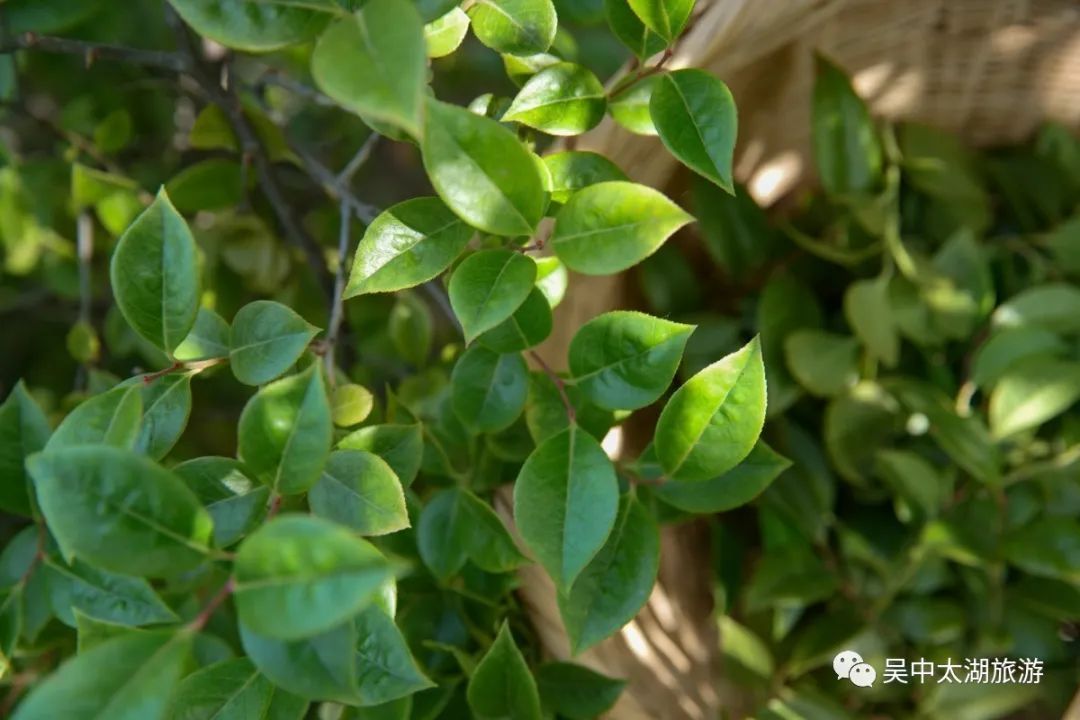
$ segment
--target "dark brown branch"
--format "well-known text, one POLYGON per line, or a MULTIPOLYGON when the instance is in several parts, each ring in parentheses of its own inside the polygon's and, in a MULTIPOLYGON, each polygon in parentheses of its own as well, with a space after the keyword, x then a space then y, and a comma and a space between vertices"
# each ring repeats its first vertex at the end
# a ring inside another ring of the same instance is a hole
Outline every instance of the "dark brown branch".
POLYGON ((139 49, 115 45, 48 36, 27 32, 0 42, 0 54, 13 52, 24 49, 63 54, 82 55, 88 65, 99 59, 113 60, 178 72, 187 70, 187 59, 178 53, 139 49))
POLYGON ((326 341, 327 349, 324 357, 328 380, 331 386, 335 386, 335 352, 339 337, 344 313, 343 304, 344 300, 343 296, 345 285, 345 269, 350 237, 350 228, 352 221, 352 214, 348 201, 342 200, 340 204, 340 222, 338 252, 338 264, 336 274, 326 341))

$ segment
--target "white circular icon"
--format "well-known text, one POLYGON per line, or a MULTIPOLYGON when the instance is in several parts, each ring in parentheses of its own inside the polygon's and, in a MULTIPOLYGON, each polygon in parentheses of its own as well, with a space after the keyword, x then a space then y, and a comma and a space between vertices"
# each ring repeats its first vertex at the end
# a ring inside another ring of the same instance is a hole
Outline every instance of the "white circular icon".
POLYGON ((860 662, 851 667, 849 673, 849 678, 853 684, 859 687, 871 687, 876 679, 876 670, 870 665, 864 662, 860 662))
POLYGON ((846 650, 839 653, 834 657, 833 664, 833 668, 837 675, 837 679, 848 679, 851 668, 857 664, 863 663, 863 659, 859 653, 851 650, 846 650))

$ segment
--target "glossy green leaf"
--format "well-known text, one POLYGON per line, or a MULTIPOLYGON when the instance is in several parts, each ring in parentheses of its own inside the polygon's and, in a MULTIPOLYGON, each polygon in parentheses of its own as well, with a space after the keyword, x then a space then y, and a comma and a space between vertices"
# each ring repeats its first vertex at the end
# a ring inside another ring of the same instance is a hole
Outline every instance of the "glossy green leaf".
POLYGON ((572 720, 592 720, 610 710, 621 694, 627 682, 610 678, 581 665, 567 662, 547 662, 537 668, 536 679, 543 707, 572 720))
MULTIPOLYGON (((617 124, 636 134, 648 136, 654 136, 659 134, 651 116, 650 108, 652 95, 660 76, 650 75, 634 82, 616 91, 609 100, 608 111, 617 124)), ((616 0, 622 3, 626 0, 616 0)))
POLYGON ((488 572, 503 573, 514 569, 525 562, 508 531, 492 508, 467 490, 447 489, 434 494, 422 511, 417 528, 417 547, 425 564, 438 579, 447 580, 461 570, 467 560, 488 572))
POLYGON ((373 546, 332 522, 303 515, 285 515, 273 520, 248 537, 239 547, 234 566, 236 604, 240 621, 257 634, 285 640, 294 640, 315 635, 342 623, 370 603, 381 584, 392 574, 388 562, 373 546))
POLYGON ((601 182, 612 181, 629 181, 624 172, 610 160, 602 155, 593 152, 579 151, 562 151, 542 158, 552 177, 552 185, 551 196, 553 201, 564 203, 578 190, 601 182))
POLYGON ((574 382, 591 402, 601 408, 633 410, 654 403, 668 388, 680 363, 685 345, 694 327, 635 312, 614 311, 597 316, 581 327, 571 341, 568 358, 570 370, 574 382))
POLYGON ((137 383, 129 386, 118 386, 100 395, 92 397, 78 406, 66 416, 46 443, 45 449, 50 451, 65 447, 101 444, 130 448, 134 446, 141 433, 140 426, 143 410, 143 392, 137 383))
POLYGON ((214 311, 200 307, 194 325, 186 337, 175 349, 173 355, 177 361, 184 362, 228 357, 230 349, 230 328, 227 322, 214 311))
POLYGON ((871 191, 880 181, 882 166, 882 152, 877 133, 865 104, 855 92, 843 71, 822 57, 818 55, 813 95, 812 137, 814 156, 819 176, 826 191, 834 196, 871 191))
POLYGON ((995 310, 992 319, 994 326, 1001 327, 1038 326, 1054 332, 1071 333, 1080 332, 1080 288, 1064 283, 1049 283, 1027 289, 1012 297, 995 310))
POLYGON ((1026 358, 1043 355, 1048 356, 1060 356, 1065 354, 1067 346, 1061 337, 1051 331, 1035 326, 1020 326, 996 331, 976 350, 971 367, 971 381, 983 389, 993 384, 1007 371, 1026 358))
POLYGON ((339 450, 331 453, 319 479, 309 492, 309 503, 314 514, 351 528, 362 535, 381 535, 395 532, 410 526, 401 484, 391 468, 385 461, 370 452, 355 450, 339 450))
POLYGON ((414 136, 419 136, 422 123, 424 89, 426 85, 426 49, 422 20, 409 0, 368 0, 355 14, 337 21, 322 34, 312 54, 311 71, 317 85, 329 96, 345 107, 361 115, 398 126, 414 136))
POLYGON ((643 60, 665 49, 666 43, 664 39, 645 26, 635 13, 626 0, 603 0, 606 20, 613 33, 622 43, 628 47, 639 60, 643 60))
POLYGON ((231 48, 252 52, 265 52, 314 39, 332 18, 334 13, 343 12, 333 0, 309 0, 299 3, 288 0, 169 0, 180 16, 200 34, 231 48))
POLYGON ((66 559, 81 558, 103 569, 125 574, 159 577, 171 576, 197 566, 205 561, 212 530, 212 521, 195 496, 175 474, 130 451, 104 446, 56 448, 34 456, 27 462, 43 514, 66 559))
POLYGON ((503 122, 518 122, 551 135, 564 136, 581 134, 593 128, 603 119, 607 104, 605 90, 594 74, 586 68, 572 63, 557 63, 542 70, 530 78, 515 97, 512 103, 501 118, 503 122))
POLYGON ((499 353, 512 353, 521 351, 539 344, 550 335, 553 327, 552 311, 547 299, 539 287, 534 287, 520 307, 506 320, 480 335, 476 340, 483 346, 499 353))
POLYGON ((26 458, 42 449, 48 440, 51 430, 48 421, 40 407, 27 390, 23 382, 19 380, 0 407, 0 509, 10 513, 29 515, 31 511, 28 478, 24 466, 26 458))
POLYGON ((591 185, 573 194, 557 215, 550 242, 556 254, 571 270, 590 275, 614 274, 633 266, 656 251, 674 232, 694 219, 661 193, 645 186, 627 182, 611 181, 591 185))
POLYGON ((172 720, 249 720, 253 718, 265 718, 275 694, 274 687, 247 658, 235 658, 218 662, 199 670, 185 678, 178 686, 172 698, 167 716, 172 720))
POLYGON ((793 464, 788 459, 778 454, 764 442, 759 440, 749 454, 735 467, 719 476, 702 482, 668 481, 656 487, 656 495, 670 505, 685 511, 699 514, 723 512, 748 503, 759 495, 783 472, 793 464))
POLYGON ((510 632, 508 624, 504 622, 496 638, 476 667, 468 683, 467 696, 469 706, 479 718, 509 718, 513 720, 540 720, 542 716, 536 683, 510 632))
POLYGON ((474 227, 498 235, 531 235, 544 212, 545 199, 543 179, 529 152, 511 132, 497 122, 477 115, 467 110, 432 100, 427 103, 423 140, 421 144, 424 166, 437 193, 455 214, 474 227))
POLYGON ((561 594, 568 593, 575 580, 604 544, 613 525, 618 507, 618 486, 612 463, 594 438, 574 424, 548 439, 536 448, 523 465, 514 486, 514 517, 524 543, 552 578, 561 594))
POLYGON ((259 479, 281 494, 293 494, 307 491, 318 478, 330 450, 332 439, 332 423, 329 404, 319 366, 316 362, 303 372, 274 382, 261 389, 245 406, 239 421, 239 457, 259 479))
POLYGON ((474 32, 480 41, 497 52, 519 55, 545 52, 554 40, 557 27, 557 15, 551 0, 479 0, 470 11, 474 32))
POLYGON ((75 609, 95 619, 131 626, 176 622, 179 618, 158 596, 146 580, 105 571, 78 560, 69 565, 58 559, 47 556, 44 562, 47 569, 51 602, 57 617, 70 627, 76 627, 75 609))
POLYGON ((682 31, 688 21, 696 0, 626 0, 632 10, 645 25, 670 44, 682 31))
POLYGON ((367 293, 397 291, 427 282, 446 270, 465 248, 473 234, 472 229, 459 219, 437 198, 416 198, 395 205, 379 215, 369 226, 358 246, 345 294, 346 298, 367 293))
POLYGON ((1034 357, 1020 362, 1004 373, 997 383, 990 396, 989 409, 989 421, 992 434, 998 439, 1038 426, 1064 412, 1080 398, 1080 363, 1048 357, 1034 357))
POLYGON ((138 334, 166 352, 171 353, 185 338, 194 325, 197 313, 200 284, 195 242, 186 223, 172 205, 163 189, 154 201, 122 235, 114 250, 110 267, 110 278, 117 305, 127 321, 138 334))
POLYGON ((423 433, 420 425, 392 424, 384 424, 361 428, 341 439, 337 445, 338 449, 365 450, 379 456, 387 463, 404 486, 408 487, 416 477, 420 467, 423 448, 423 433))
POLYGON ((470 17, 459 7, 455 7, 437 19, 426 24, 424 28, 425 44, 428 57, 433 58, 440 58, 451 54, 458 49, 467 34, 470 23, 470 17))
POLYGON ((899 359, 899 338, 890 302, 887 276, 883 275, 875 279, 858 281, 849 285, 844 297, 844 310, 845 316, 855 334, 871 354, 888 367, 894 367, 899 359))
POLYGON ((686 481, 704 481, 730 471, 748 455, 756 442, 764 423, 766 399, 765 379, 759 338, 755 338, 743 348, 700 371, 675 392, 664 408, 657 423, 655 442, 657 455, 666 474, 672 479, 686 481))
POLYGON ((610 535, 600 551, 585 569, 568 595, 558 597, 559 610, 568 634, 572 654, 580 653, 611 635, 632 619, 645 604, 655 583, 659 566, 660 538, 656 522, 640 502, 628 494, 620 499, 617 518, 610 535))
POLYGON ((362 706, 371 706, 395 700, 434 686, 418 667, 401 632, 392 619, 382 608, 372 605, 358 615, 355 620, 356 636, 357 699, 355 703, 362 706))
POLYGON ((460 263, 451 276, 449 284, 449 299, 454 312, 462 326, 466 342, 470 342, 482 333, 498 325, 509 318, 525 301, 534 286, 537 271, 535 262, 524 255, 507 250, 485 250, 472 254, 460 263))
POLYGON ((290 641, 285 641, 258 634, 240 622, 239 631, 243 649, 261 673, 275 685, 302 698, 343 702, 354 702, 357 691, 356 647, 358 639, 354 622, 350 620, 316 636, 290 641))
POLYGON ((135 450, 157 460, 166 456, 179 439, 187 425, 192 403, 190 374, 171 374, 156 379, 148 385, 139 378, 132 381, 132 386, 141 386, 142 404, 142 419, 138 436, 134 445, 135 450))
POLYGON ((272 301, 261 300, 248 303, 238 311, 233 320, 230 338, 230 366, 236 378, 247 385, 262 385, 279 377, 295 364, 319 330, 301 317, 289 307, 272 301))
POLYGON ((513 353, 501 355, 485 347, 477 345, 466 351, 455 365, 451 380, 451 394, 454 410, 460 419, 475 433, 494 432, 504 429, 514 422, 524 410, 528 386, 528 370, 520 354, 513 353))
POLYGON ((363 422, 370 414, 374 408, 375 399, 371 392, 361 385, 351 383, 347 383, 335 387, 331 395, 331 412, 334 425, 341 427, 349 427, 363 422))
POLYGON ((787 366, 800 384, 812 394, 826 397, 842 393, 854 385, 859 379, 857 363, 859 344, 854 338, 815 330, 801 330, 788 335, 784 343, 787 366))
POLYGON ((695 69, 684 69, 667 73, 655 81, 649 105, 651 119, 663 143, 677 159, 695 172, 710 180, 729 193, 734 193, 732 164, 737 131, 737 115, 733 98, 727 86, 709 73, 695 69))
POLYGON ((142 633, 129 633, 110 639, 67 661, 43 683, 38 684, 13 715, 16 720, 54 720, 60 717, 72 720, 96 720, 103 717, 112 720, 150 720, 164 717, 172 691, 182 676, 190 656, 195 633, 188 631, 155 631, 142 633))
POLYGON ((213 519, 213 538, 215 547, 228 547, 253 530, 263 518, 266 512, 270 494, 270 489, 248 477, 241 463, 231 458, 215 457, 203 457, 190 460, 173 467, 174 472, 187 483, 213 519))

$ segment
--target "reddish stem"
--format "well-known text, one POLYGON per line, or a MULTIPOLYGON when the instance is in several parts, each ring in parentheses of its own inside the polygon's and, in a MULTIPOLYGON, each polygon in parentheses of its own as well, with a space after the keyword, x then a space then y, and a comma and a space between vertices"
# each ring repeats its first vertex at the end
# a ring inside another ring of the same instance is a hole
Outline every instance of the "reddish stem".
POLYGON ((568 421, 573 425, 576 421, 576 412, 570 400, 566 391, 565 381, 551 368, 537 352, 530 350, 530 355, 540 368, 545 372, 555 385, 567 415, 568 421))
POLYGON ((224 584, 217 593, 188 626, 195 631, 200 631, 209 621, 216 611, 234 591, 235 585, 233 578, 231 576, 224 584))
POLYGON ((144 384, 150 384, 155 380, 177 371, 183 368, 184 364, 180 362, 174 362, 172 365, 158 371, 152 373, 144 374, 142 377, 144 384))
POLYGON ((273 519, 279 512, 281 508, 283 500, 283 496, 279 495, 275 495, 271 500, 267 512, 266 521, 273 519))

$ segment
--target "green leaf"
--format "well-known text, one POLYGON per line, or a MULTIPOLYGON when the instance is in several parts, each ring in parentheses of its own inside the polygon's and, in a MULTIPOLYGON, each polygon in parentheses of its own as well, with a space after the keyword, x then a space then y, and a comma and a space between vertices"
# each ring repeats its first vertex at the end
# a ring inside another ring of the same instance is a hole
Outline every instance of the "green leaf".
POLYGON ((314 39, 332 18, 334 13, 341 13, 342 9, 332 0, 306 0, 300 3, 293 0, 169 0, 180 16, 199 34, 228 47, 250 52, 266 52, 314 39))
POLYGON ((1080 397, 1080 363, 1043 356, 1023 360, 1004 373, 990 395, 989 408, 990 429, 994 437, 999 439, 1024 430, 1035 428, 1069 409, 1080 397))
POLYGON ((21 379, 16 384, 0 407, 0 509, 10 513, 31 515, 29 479, 25 471, 25 459, 43 448, 48 440, 51 430, 47 419, 40 407, 27 390, 21 379))
POLYGON ((536 285, 544 294, 549 304, 553 309, 561 303, 565 295, 568 284, 569 273, 564 265, 557 257, 549 256, 535 259, 538 269, 536 285))
POLYGON ((540 720, 542 716, 536 683, 510 632, 508 623, 504 622, 496 638, 476 667, 468 683, 467 698, 469 706, 479 718, 509 718, 513 720, 540 720))
POLYGON ((549 66, 530 78, 515 97, 512 103, 501 118, 502 122, 518 122, 551 135, 564 136, 581 134, 595 127, 603 118, 607 104, 605 90, 595 75, 588 69, 577 64, 563 62, 549 66))
POLYGON ((262 388, 245 406, 239 421, 239 456, 260 480, 281 494, 294 494, 307 491, 319 477, 332 443, 332 424, 329 405, 318 363, 314 363, 304 372, 274 382, 262 388))
POLYGON ((551 0, 479 0, 470 11, 474 32, 480 41, 497 52, 520 55, 545 52, 554 40, 557 27, 557 15, 551 0))
POLYGON ((435 20, 426 24, 424 28, 425 44, 428 57, 433 58, 440 58, 451 54, 456 51, 463 41, 468 31, 470 23, 470 17, 459 7, 455 7, 447 13, 435 20))
POLYGON ((239 624, 239 633, 244 650, 261 673, 275 685, 302 698, 353 703, 357 694, 356 673, 356 654, 357 636, 354 621, 350 621, 315 636, 293 641, 285 641, 258 634, 243 623, 239 624))
POLYGON ((854 338, 816 330, 801 330, 788 335, 784 343, 787 366, 799 383, 812 394, 826 397, 840 394, 855 385, 859 378, 857 363, 859 344, 854 338))
POLYGON ((340 526, 323 519, 299 515, 284 515, 268 523, 247 538, 238 548, 234 568, 236 605, 240 622, 259 635, 286 640, 296 640, 326 631, 351 617, 370 603, 385 580, 391 576, 391 570, 385 558, 371 545, 340 526))
POLYGON ((420 135, 426 80, 426 51, 423 24, 412 3, 407 0, 368 0, 355 15, 338 20, 322 34, 312 54, 311 65, 312 75, 320 89, 344 107, 361 115, 399 126, 415 137, 420 135))
POLYGON ((149 385, 137 377, 129 383, 132 388, 141 387, 142 405, 142 419, 138 437, 133 445, 135 450, 157 461, 166 456, 176 443, 186 427, 191 410, 191 374, 172 374, 155 379, 149 385))
MULTIPOLYGON (((684 69, 667 73, 655 81, 649 105, 651 119, 663 143, 674 156, 693 171, 710 180, 729 193, 734 193, 732 166, 734 149, 737 133, 737 114, 733 98, 727 86, 709 73, 698 69, 684 69)), ((634 2, 655 0, 630 0, 634 2)))
POLYGON ((70 627, 76 627, 75 609, 95 619, 131 626, 176 622, 179 618, 158 596, 146 580, 108 572, 77 560, 68 565, 57 559, 47 556, 45 562, 52 605, 57 617, 70 627))
POLYGON ((454 411, 473 433, 497 432, 509 426, 519 417, 524 409, 528 387, 528 369, 519 352, 501 355, 483 346, 473 346, 464 353, 455 365, 451 379, 451 395, 454 411))
POLYGON ((593 152, 577 151, 564 151, 545 156, 543 160, 552 177, 551 199, 556 202, 564 203, 578 190, 604 181, 628 181, 627 176, 616 164, 602 155, 593 152))
POLYGON ((532 289, 524 302, 514 312, 512 316, 493 328, 481 334, 476 340, 483 346, 499 353, 512 353, 521 351, 539 344, 550 335, 553 327, 553 319, 551 306, 539 286, 532 289))
POLYGON ((195 496, 176 475, 143 457, 121 449, 103 446, 62 447, 35 455, 28 460, 28 468, 33 478, 42 512, 66 559, 81 558, 105 570, 139 576, 168 577, 195 567, 205 561, 212 529, 212 521, 195 496))
POLYGON ((410 526, 401 484, 389 465, 376 455, 366 451, 340 450, 331 453, 319 479, 309 492, 309 503, 314 514, 351 528, 362 535, 381 535, 395 532, 410 526))
POLYGON ((230 328, 227 322, 214 311, 200 307, 194 324, 191 330, 185 338, 175 349, 173 355, 177 361, 184 362, 228 357, 230 349, 230 328))
POLYGON ((833 399, 825 409, 823 429, 825 444, 834 466, 845 479, 857 484, 863 483, 874 467, 876 452, 892 443, 897 426, 900 409, 895 400, 876 383, 864 382, 857 385, 846 394, 833 399))
POLYGON ((620 499, 617 519, 604 546, 583 572, 568 595, 558 597, 559 610, 569 637, 571 653, 578 654, 611 635, 631 620, 645 604, 655 583, 659 566, 660 540, 656 522, 642 504, 629 494, 620 499))
POLYGON ((358 689, 356 704, 363 706, 371 706, 395 700, 434 686, 418 667, 410 652, 405 639, 391 617, 380 607, 373 605, 360 613, 355 620, 357 641, 356 650, 357 685, 358 689))
POLYGON ((658 53, 664 49, 667 44, 664 39, 647 28, 634 12, 626 0, 604 0, 604 8, 607 22, 614 35, 625 45, 629 48, 638 59, 643 61, 649 57, 658 53))
POLYGON ((1054 332, 1067 333, 1080 333, 1080 288, 1064 283, 1048 283, 1027 289, 1012 297, 996 309, 992 317, 993 324, 998 327, 1038 326, 1054 332))
POLYGON ((636 312, 616 311, 602 314, 589 321, 578 330, 570 343, 568 361, 574 382, 591 402, 601 408, 634 410, 653 403, 667 390, 678 368, 685 345, 695 326, 676 323, 636 312))
POLYGON ((486 572, 499 573, 511 571, 525 562, 508 531, 492 508, 467 490, 455 488, 438 491, 432 496, 422 512, 417 527, 417 546, 422 560, 436 578, 445 581, 459 572, 468 559, 486 572))
POLYGON ((194 325, 197 313, 200 285, 195 242, 186 223, 173 206, 163 189, 152 204, 142 212, 120 238, 113 253, 110 268, 110 278, 117 305, 126 320, 138 334, 167 353, 171 353, 185 338, 194 325))
POLYGON ((618 699, 627 682, 610 678, 581 665, 567 662, 547 662, 537 669, 536 678, 543 707, 571 720, 590 720, 608 712, 618 699))
MULTIPOLYGON (((647 136, 656 136, 658 132, 651 116, 650 108, 652 95, 660 76, 651 75, 638 80, 616 91, 611 97, 608 104, 608 111, 614 121, 632 133, 647 136)), ((626 0, 616 0, 622 3, 626 0)))
POLYGON ((889 367, 894 367, 898 361, 900 348, 899 337, 889 299, 889 279, 885 274, 871 280, 862 280, 852 283, 845 292, 843 305, 845 316, 855 334, 866 347, 869 353, 889 367))
POLYGON ((749 454, 735 467, 719 476, 702 482, 668 481, 656 487, 656 495, 668 504, 685 511, 699 514, 723 512, 748 503, 759 495, 784 471, 791 466, 792 462, 777 453, 763 441, 759 440, 749 454))
POLYGON ((680 35, 688 20, 695 4, 695 0, 628 0, 628 4, 641 21, 670 45, 680 35))
POLYGON ((591 185, 573 194, 558 214, 551 238, 552 249, 568 268, 587 275, 613 274, 631 267, 652 254, 677 230, 694 219, 661 193, 645 186, 627 182, 611 181, 591 185))
POLYGON ((11 668, 17 644, 22 632, 23 612, 23 585, 17 584, 0 592, 0 667, 6 675, 11 668))
POLYGON ((394 305, 390 312, 388 323, 388 332, 395 349, 408 362, 415 367, 420 368, 426 364, 430 355, 434 330, 434 322, 427 304, 413 293, 405 292, 396 295, 394 305))
POLYGON ((882 151, 875 127, 865 104, 855 92, 844 72, 820 55, 816 59, 816 76, 813 90, 812 135, 813 150, 819 176, 826 191, 832 195, 847 195, 872 191, 879 184, 882 170, 882 151))
POLYGON ((260 523, 266 512, 271 489, 247 477, 240 462, 231 458, 215 457, 194 458, 174 467, 174 472, 185 481, 203 504, 213 520, 214 530, 213 535, 215 547, 228 547, 250 532, 260 523))
POLYGON ((229 158, 211 158, 188 166, 166 183, 165 189, 177 210, 184 213, 193 213, 204 210, 209 211, 227 210, 241 202, 245 193, 243 169, 239 162, 229 158))
POLYGON ((951 493, 951 486, 931 464, 913 452, 889 449, 883 449, 877 455, 878 473, 892 488, 897 500, 904 502, 917 511, 919 518, 924 520, 937 516, 951 493))
POLYGON ((759 338, 754 338, 750 343, 699 372, 676 391, 664 408, 657 423, 655 442, 657 455, 665 472, 670 479, 686 481, 704 481, 727 472, 747 456, 756 442, 764 423, 766 399, 765 379, 759 338))
POLYGON ((296 363, 320 329, 306 321, 289 307, 273 301, 259 300, 243 306, 234 317, 231 330, 229 359, 233 373, 238 380, 249 385, 263 385, 281 376, 296 363))
POLYGON ((544 183, 533 157, 511 132, 497 122, 461 108, 431 100, 427 106, 427 115, 421 147, 424 166, 435 190, 452 211, 472 226, 493 234, 511 236, 532 234, 543 215, 545 202, 544 183))
POLYGON ((129 386, 121 385, 85 401, 66 416, 46 443, 45 449, 50 451, 65 447, 104 444, 120 447, 132 448, 141 434, 140 425, 142 418, 142 389, 136 384, 129 386))
POLYGON ((799 396, 799 389, 784 363, 784 341, 787 335, 799 329, 820 327, 822 323, 822 310, 816 295, 799 279, 787 272, 773 273, 762 291, 756 313, 756 324, 761 335, 763 360, 765 364, 767 384, 769 392, 767 413, 770 417, 784 411, 799 396))
POLYGON ((602 547, 613 525, 618 508, 618 485, 613 466, 598 442, 575 424, 542 442, 523 464, 514 486, 514 517, 523 541, 554 581, 561 594, 568 593, 575 580, 602 547))
POLYGON ((331 411, 334 425, 340 427, 347 427, 356 425, 364 421, 370 414, 374 408, 375 399, 371 392, 361 385, 349 383, 336 386, 331 396, 331 411))
POLYGON ((459 219, 437 198, 425 197, 412 199, 393 206, 379 215, 368 227, 358 246, 345 292, 346 298, 368 293, 396 291, 419 285, 434 278, 447 269, 465 248, 473 234, 472 229, 459 219))
POLYGON ((107 640, 69 660, 32 691, 13 716, 15 720, 96 720, 103 717, 112 720, 151 720, 164 717, 171 694, 183 674, 189 659, 195 634, 189 631, 156 631, 126 634, 107 640))
POLYGON ((267 712, 275 694, 275 688, 247 658, 234 658, 212 664, 184 678, 173 695, 169 710, 168 717, 174 720, 249 720, 253 718, 267 718, 267 712))
POLYGON ((467 343, 506 320, 522 305, 534 287, 537 269, 535 263, 525 255, 507 250, 484 250, 471 255, 461 262, 451 276, 448 289, 451 306, 462 327, 467 343))
POLYGON ((1067 352, 1067 345, 1057 334, 1043 328, 1035 326, 1028 327, 1022 326, 995 331, 976 351, 971 365, 971 381, 980 388, 986 388, 997 382, 1003 374, 1022 360, 1036 356, 1061 356, 1067 352))
POLYGON ((337 445, 338 449, 365 450, 379 456, 387 463, 404 486, 408 487, 415 479, 420 467, 423 450, 423 433, 420 425, 384 424, 361 428, 343 438, 337 445))
POLYGON ((1059 517, 1044 518, 1010 534, 1005 540, 1004 553, 1007 560, 1023 570, 1034 575, 1064 580, 1073 583, 1080 583, 1080 523, 1075 518, 1059 517))

